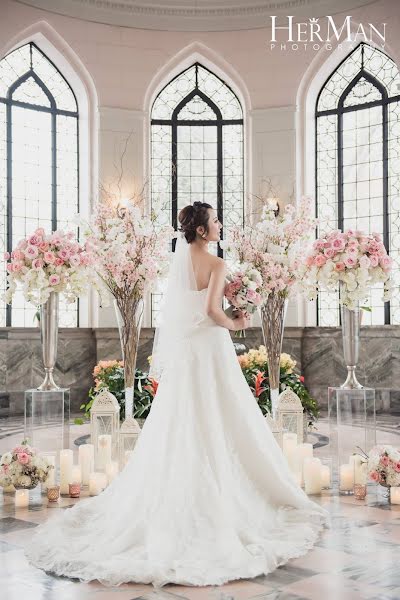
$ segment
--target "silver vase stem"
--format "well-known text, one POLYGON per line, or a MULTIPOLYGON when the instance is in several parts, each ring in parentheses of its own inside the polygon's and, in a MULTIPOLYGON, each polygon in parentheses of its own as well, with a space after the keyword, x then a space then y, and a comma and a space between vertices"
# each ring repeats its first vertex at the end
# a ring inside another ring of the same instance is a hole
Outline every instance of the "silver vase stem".
POLYGON ((53 378, 53 373, 56 362, 57 353, 58 333, 59 303, 59 294, 56 292, 51 292, 49 298, 40 308, 40 326, 42 350, 42 355, 45 372, 45 377, 42 383, 37 389, 43 391, 56 390, 60 389, 55 382, 53 378))
POLYGON ((344 358, 348 372, 346 380, 340 387, 344 389, 362 389, 363 387, 358 381, 355 373, 359 358, 360 330, 360 308, 357 306, 354 310, 350 310, 345 306, 341 305, 341 314, 342 328, 343 346, 344 358))

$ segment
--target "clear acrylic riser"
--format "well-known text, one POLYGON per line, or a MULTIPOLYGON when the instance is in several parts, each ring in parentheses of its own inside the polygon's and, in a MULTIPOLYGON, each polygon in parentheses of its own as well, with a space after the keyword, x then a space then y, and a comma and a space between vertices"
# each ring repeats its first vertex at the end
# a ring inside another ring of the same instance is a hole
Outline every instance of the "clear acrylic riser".
POLYGON ((371 388, 353 389, 347 389, 328 387, 328 412, 330 447, 330 456, 332 457, 333 479, 338 480, 339 466, 349 463, 350 455, 354 453, 361 453, 359 448, 368 453, 376 443, 376 421, 375 398, 375 389, 371 388))
POLYGON ((42 391, 35 389, 30 389, 25 391, 25 404, 24 437, 29 439, 29 444, 42 452, 49 452, 55 454, 58 459, 59 450, 69 448, 70 438, 70 388, 61 388, 57 390, 47 391, 42 391))

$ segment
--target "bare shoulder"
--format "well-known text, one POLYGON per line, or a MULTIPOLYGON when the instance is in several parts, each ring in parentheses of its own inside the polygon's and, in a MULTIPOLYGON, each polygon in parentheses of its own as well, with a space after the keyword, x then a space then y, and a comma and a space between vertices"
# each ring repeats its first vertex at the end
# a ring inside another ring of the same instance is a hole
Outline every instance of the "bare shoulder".
POLYGON ((224 260, 220 257, 214 255, 210 255, 210 263, 211 269, 219 272, 222 271, 226 270, 226 264, 224 260))

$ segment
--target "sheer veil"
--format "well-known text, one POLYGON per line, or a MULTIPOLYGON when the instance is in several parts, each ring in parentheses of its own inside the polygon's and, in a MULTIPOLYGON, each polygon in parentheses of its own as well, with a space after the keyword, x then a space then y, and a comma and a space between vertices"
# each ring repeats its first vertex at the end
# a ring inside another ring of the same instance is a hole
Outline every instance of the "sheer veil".
POLYGON ((156 329, 149 375, 158 381, 165 367, 171 362, 177 360, 179 355, 184 351, 183 343, 188 337, 192 329, 196 324, 197 317, 194 302, 194 298, 197 287, 193 269, 190 251, 190 246, 183 233, 178 232, 176 246, 171 261, 166 291, 163 296, 163 300, 160 312, 158 325, 156 329))

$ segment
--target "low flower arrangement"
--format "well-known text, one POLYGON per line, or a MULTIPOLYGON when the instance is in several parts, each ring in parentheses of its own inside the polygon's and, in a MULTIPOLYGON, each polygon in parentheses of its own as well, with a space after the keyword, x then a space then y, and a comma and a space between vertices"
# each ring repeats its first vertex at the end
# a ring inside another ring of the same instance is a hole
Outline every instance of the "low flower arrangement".
MULTIPOLYGON (((232 308, 240 310, 244 315, 252 315, 262 303, 261 288, 262 280, 261 273, 250 264, 242 264, 227 275, 227 282, 225 286, 224 294, 232 308)), ((235 337, 245 337, 245 330, 235 331, 235 337)))
MULTIPOLYGON (((258 349, 251 349, 245 354, 238 356, 238 360, 248 384, 257 400, 261 410, 264 415, 271 411, 271 406, 270 391, 268 369, 268 356, 265 346, 261 345, 258 349)), ((308 421, 308 425, 312 426, 319 414, 319 408, 316 400, 312 398, 307 388, 304 383, 304 377, 295 372, 296 362, 289 354, 282 353, 280 357, 280 392, 289 387, 298 395, 304 408, 308 421)))
POLYGON ((400 450, 390 445, 379 445, 372 448, 368 456, 368 475, 371 480, 385 487, 400 486, 400 450))
POLYGON ((46 458, 38 453, 37 449, 33 448, 28 444, 28 440, 23 440, 20 445, 5 453, 1 456, 0 463, 0 486, 5 487, 13 485, 17 489, 21 488, 30 489, 36 487, 38 483, 46 481, 50 471, 54 466, 49 463, 46 458))
MULTIPOLYGON (((90 416, 90 411, 95 397, 100 390, 104 388, 108 389, 116 398, 120 405, 120 419, 125 420, 125 394, 124 371, 124 365, 123 361, 117 360, 110 360, 108 361, 100 361, 95 367, 93 373, 94 381, 94 385, 89 391, 89 401, 81 405, 80 409, 84 411, 84 419, 80 418, 75 419, 75 424, 83 424, 90 416)), ((143 371, 136 369, 135 377, 134 400, 134 412, 133 416, 136 418, 146 418, 150 410, 152 401, 157 390, 157 382, 150 378, 143 371)))

